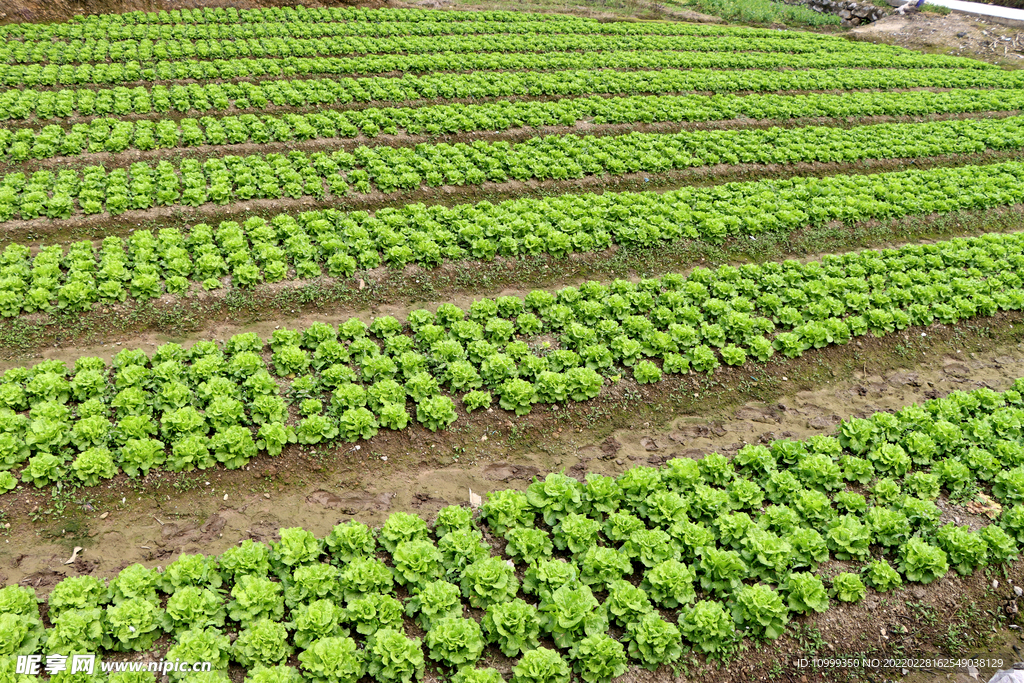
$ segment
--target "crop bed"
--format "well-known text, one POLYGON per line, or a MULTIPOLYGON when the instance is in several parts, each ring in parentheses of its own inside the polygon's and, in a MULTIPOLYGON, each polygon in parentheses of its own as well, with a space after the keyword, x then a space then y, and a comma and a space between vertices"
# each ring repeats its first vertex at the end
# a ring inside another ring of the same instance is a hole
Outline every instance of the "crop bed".
MULTIPOLYGON (((272 332, 213 333, 211 312, 194 337, 149 343, 117 336, 120 349, 39 360, 3 341, 13 361, 0 378, 0 515, 20 514, 0 563, 21 563, 41 501, 88 495, 85 511, 154 495, 158 482, 263 471, 270 481, 290 455, 333 451, 338 458, 398 437, 449 435, 456 452, 463 427, 499 415, 510 432, 539 414, 690 378, 711 388, 720 377, 769 372, 802 357, 854 360, 863 343, 901 344, 917 335, 1013 323, 1024 309, 1024 233, 989 231, 985 216, 1017 216, 1024 197, 1024 74, 972 60, 847 41, 842 36, 728 26, 616 22, 510 12, 296 8, 257 10, 213 9, 92 16, 61 24, 0 26, 0 314, 10 324, 60 329, 101 310, 144 321, 152 310, 339 283, 357 291, 394 273, 468 272, 430 304, 402 300, 396 315, 354 308, 330 320, 298 321, 258 308, 249 320, 272 332), (649 256, 684 243, 702 245, 712 261, 606 281, 561 281, 558 269, 574 260, 649 256), (889 221, 928 223, 948 214, 973 217, 975 227, 924 242, 862 244, 857 231, 889 221), (730 245, 830 232, 839 248, 807 259, 773 251, 755 262, 729 262, 730 245), (530 259, 554 275, 503 293, 472 287, 474 269, 530 259)), ((219 555, 183 552, 164 566, 132 564, 110 578, 82 572, 42 588, 28 581, 0 589, 0 682, 30 683, 9 655, 98 653, 107 664, 144 654, 214 663, 208 673, 169 672, 174 682, 407 683, 429 677, 461 683, 605 683, 639 666, 665 677, 700 660, 728 661, 753 646, 764 649, 815 614, 956 574, 1017 571, 1024 516, 1024 379, 1005 392, 976 388, 862 419, 846 414, 832 436, 773 440, 607 475, 557 472, 427 516, 398 510, 378 529, 351 518, 322 538, 293 524, 268 543, 246 539, 219 555), (943 513, 951 504, 984 511, 968 525, 943 513)), ((53 672, 54 683, 156 683, 152 672, 53 672)))

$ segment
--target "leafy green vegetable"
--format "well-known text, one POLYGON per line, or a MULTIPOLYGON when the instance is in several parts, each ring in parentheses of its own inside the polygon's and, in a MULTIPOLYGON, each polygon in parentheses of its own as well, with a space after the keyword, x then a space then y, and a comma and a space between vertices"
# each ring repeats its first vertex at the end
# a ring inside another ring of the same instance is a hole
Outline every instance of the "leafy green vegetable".
POLYGON ((490 643, 496 643, 507 657, 515 657, 521 652, 529 651, 538 647, 538 639, 541 626, 540 617, 536 608, 519 598, 505 602, 492 604, 487 607, 482 622, 490 643))

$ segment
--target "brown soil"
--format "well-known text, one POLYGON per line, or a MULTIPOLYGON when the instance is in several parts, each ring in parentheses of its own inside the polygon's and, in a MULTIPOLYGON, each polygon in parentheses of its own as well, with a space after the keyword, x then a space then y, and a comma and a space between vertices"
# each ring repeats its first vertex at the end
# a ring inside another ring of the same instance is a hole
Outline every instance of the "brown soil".
POLYGON ((975 58, 1014 68, 1024 68, 1024 29, 1005 26, 978 18, 954 12, 944 16, 925 12, 902 15, 892 15, 874 23, 852 29, 849 34, 855 39, 898 45, 909 49, 950 54, 975 58))

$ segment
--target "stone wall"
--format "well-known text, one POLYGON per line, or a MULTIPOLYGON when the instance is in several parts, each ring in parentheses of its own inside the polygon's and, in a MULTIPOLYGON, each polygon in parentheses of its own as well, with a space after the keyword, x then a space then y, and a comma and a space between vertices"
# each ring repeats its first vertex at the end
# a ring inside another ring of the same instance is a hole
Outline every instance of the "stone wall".
POLYGON ((854 26, 873 22, 887 15, 889 11, 870 4, 855 2, 851 0, 782 0, 788 4, 798 4, 805 5, 815 11, 838 15, 843 20, 843 24, 847 26, 854 26))

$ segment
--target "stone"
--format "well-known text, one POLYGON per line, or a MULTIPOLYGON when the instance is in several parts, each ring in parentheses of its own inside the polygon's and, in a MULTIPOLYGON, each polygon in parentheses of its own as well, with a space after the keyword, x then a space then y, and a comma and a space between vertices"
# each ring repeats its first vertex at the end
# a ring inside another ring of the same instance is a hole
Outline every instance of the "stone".
POLYGON ((838 16, 839 16, 843 19, 847 19, 847 20, 851 18, 852 14, 849 10, 843 9, 838 12, 838 16))

